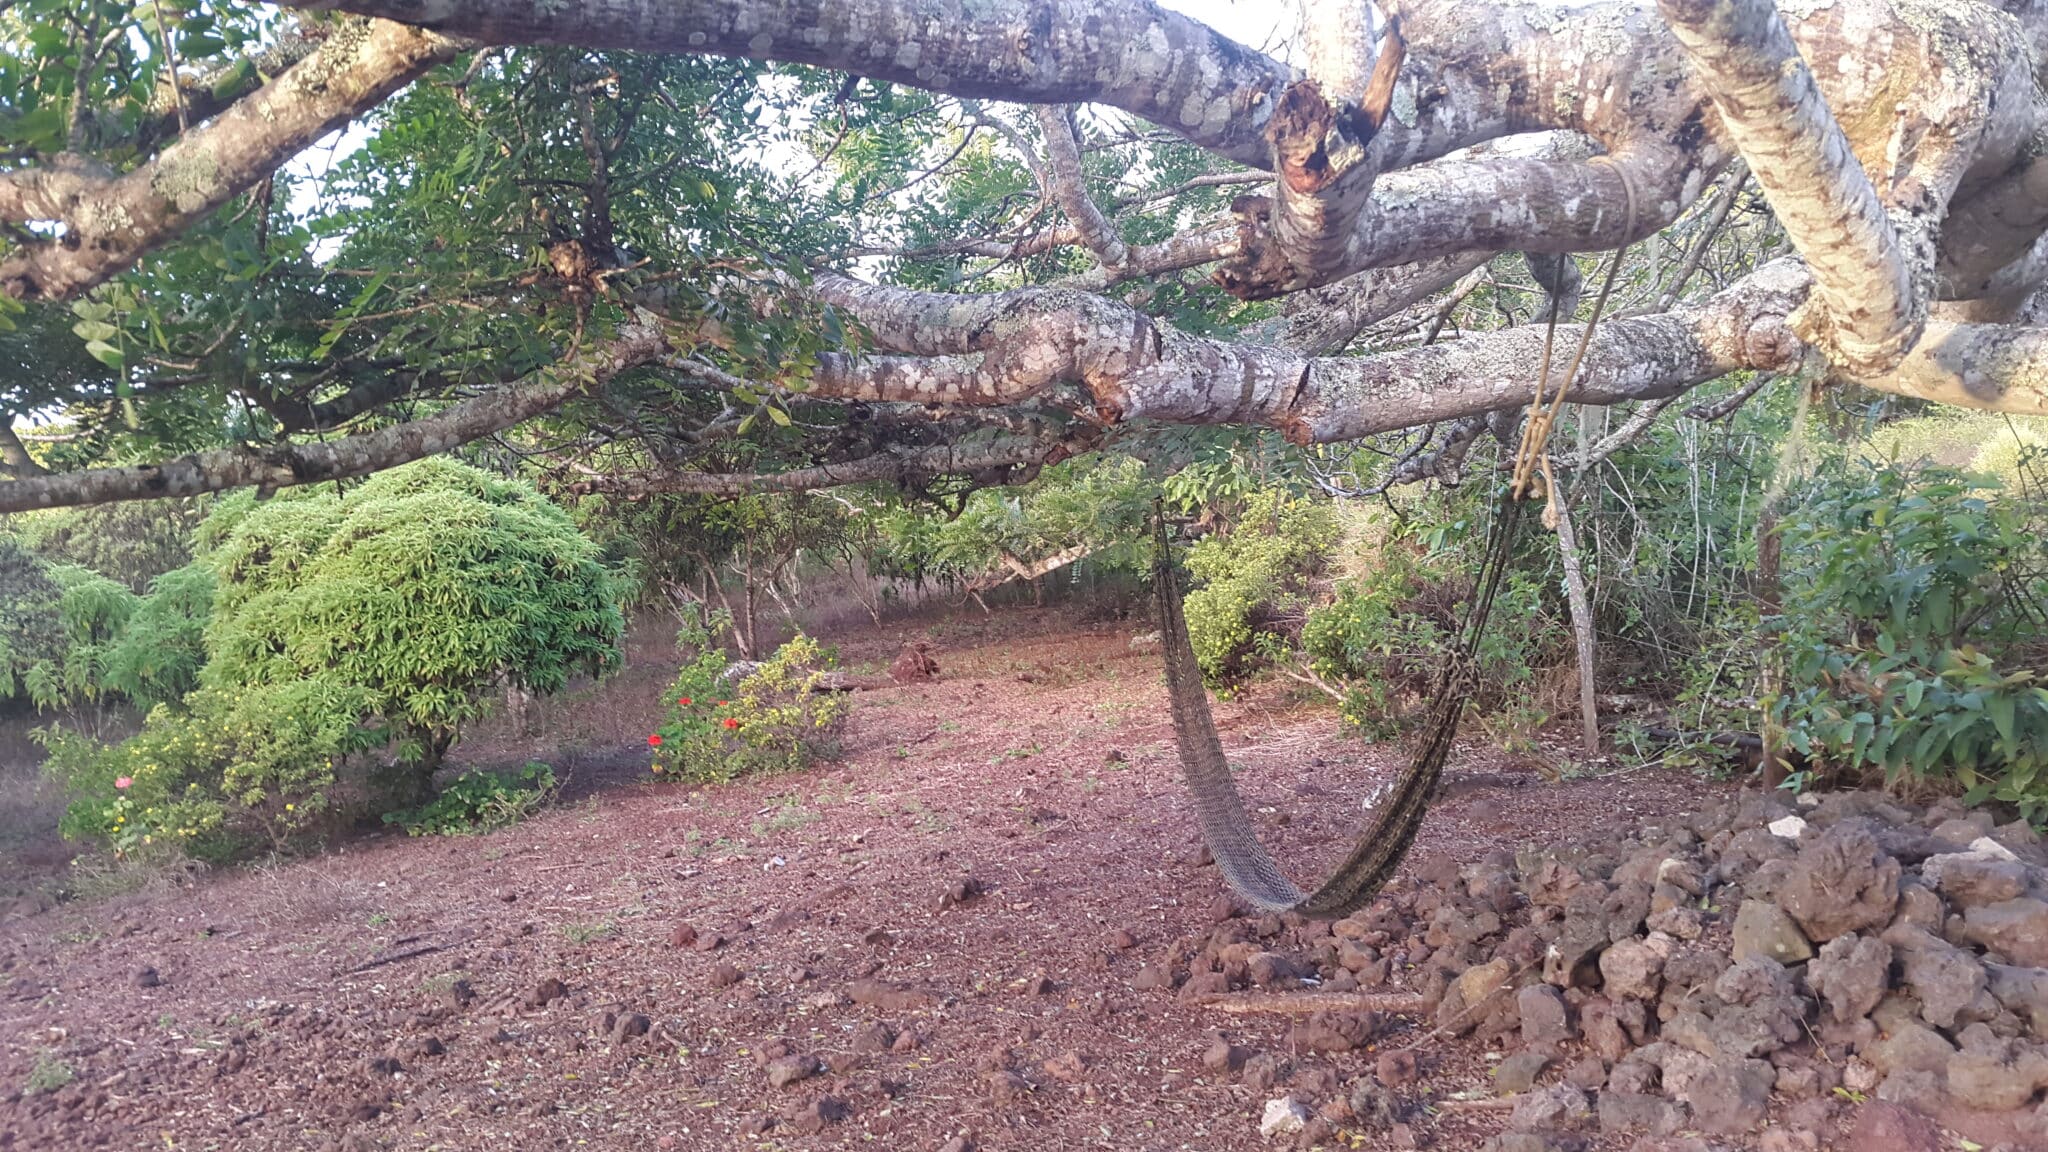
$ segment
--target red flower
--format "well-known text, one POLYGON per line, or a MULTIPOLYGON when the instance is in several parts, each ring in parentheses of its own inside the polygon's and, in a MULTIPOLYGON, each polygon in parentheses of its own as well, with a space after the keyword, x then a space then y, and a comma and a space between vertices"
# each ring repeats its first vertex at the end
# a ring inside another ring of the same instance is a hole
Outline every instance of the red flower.
POLYGON ((728 717, 722 720, 723 726, 728 729, 736 729, 740 726, 740 722, 736 718, 728 717))
POLYGON ((690 706, 692 703, 692 698, 685 696, 678 699, 678 704, 682 706, 690 706))
POLYGON ((729 701, 725 700, 721 700, 717 702, 717 706, 724 707, 728 706, 729 701))
POLYGON ((662 737, 658 734, 650 734, 647 740, 648 744, 652 747, 659 747, 663 742, 662 737))

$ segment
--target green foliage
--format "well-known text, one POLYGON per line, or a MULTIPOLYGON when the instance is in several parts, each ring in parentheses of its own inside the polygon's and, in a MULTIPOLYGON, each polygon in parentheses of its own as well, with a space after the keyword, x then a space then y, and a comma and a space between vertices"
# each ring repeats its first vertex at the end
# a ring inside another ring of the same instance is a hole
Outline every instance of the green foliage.
POLYGON ((550 765, 532 761, 514 773, 467 771, 448 784, 434 799, 417 808, 383 815, 383 822, 403 827, 409 835, 455 835, 487 832, 519 822, 547 803, 557 791, 557 780, 550 765))
POLYGON ((506 678, 539 695, 559 690, 575 672, 601 673, 616 666, 623 623, 612 578, 567 515, 529 488, 449 460, 435 458, 379 475, 343 496, 320 493, 273 501, 242 516, 210 559, 221 581, 206 634, 210 658, 201 681, 216 685, 262 685, 314 678, 364 691, 368 709, 391 727, 410 769, 392 780, 403 803, 418 803, 428 778, 465 723, 485 713, 493 688, 506 678))
POLYGON ((199 674, 206 661, 205 634, 218 582, 211 568, 201 561, 165 573, 154 580, 107 654, 103 682, 107 689, 124 695, 145 710, 160 704, 175 703, 199 686, 199 674))
POLYGON ((63 590, 51 576, 49 566, 15 539, 0 535, 0 688, 8 698, 28 695, 30 678, 47 679, 46 669, 63 659, 65 636, 59 608, 63 590))
POLYGON ((837 736, 850 709, 842 695, 817 690, 832 661, 812 639, 799 634, 733 684, 728 661, 709 641, 718 620, 692 621, 679 636, 678 644, 699 653, 682 669, 666 695, 666 718, 653 736, 654 772, 697 781, 729 780, 756 773, 800 770, 817 760, 837 756, 837 736))
POLYGON ((111 651, 139 601, 126 586, 77 565, 48 563, 13 540, 0 537, 0 686, 6 696, 25 696, 42 710, 99 700, 111 651))
POLYGON ((1955 780, 1977 801, 1988 797, 2016 804, 2032 819, 2048 812, 2048 688, 2039 671, 2048 652, 2048 524, 2040 489, 2031 486, 1999 496, 1995 481, 1946 468, 1879 465, 1814 491, 1783 527, 1786 570, 1784 614, 1765 623, 1780 634, 1785 682, 1779 697, 1766 703, 1790 747, 1834 769, 1881 772, 1887 784, 1955 780))
MULTIPOLYGON (((1269 489, 1248 498, 1244 515, 1229 532, 1198 541, 1186 554, 1187 569, 1203 583, 1185 596, 1185 612, 1190 640, 1205 677, 1213 684, 1225 684, 1244 675, 1262 654, 1260 636, 1279 637, 1282 626, 1300 621, 1309 603, 1309 582, 1320 575, 1340 534, 1328 502, 1292 497, 1269 489)), ((1275 641, 1266 640, 1264 654, 1271 654, 1275 641)))
POLYGON ((186 697, 181 706, 157 705, 139 735, 113 746, 101 746, 83 736, 49 728, 40 733, 49 754, 44 768, 72 798, 59 828, 68 838, 100 840, 122 854, 167 842, 196 857, 216 859, 233 855, 254 839, 281 848, 316 827, 328 809, 342 758, 382 743, 387 734, 366 722, 372 699, 362 688, 309 679, 235 688, 204 687, 186 697))
POLYGON ((125 585, 73 564, 52 565, 50 574, 62 590, 58 608, 64 635, 63 658, 48 669, 32 669, 27 679, 30 694, 41 707, 96 700, 103 694, 106 668, 112 648, 141 600, 125 585))
POLYGON ((53 1093, 71 1084, 75 1078, 75 1073, 71 1065, 52 1052, 44 1051, 37 1053, 28 1075, 23 1084, 22 1093, 28 1096, 53 1093))
POLYGON ((1086 550, 1086 563, 1098 571, 1137 574, 1148 569, 1150 552, 1146 527, 1152 499, 1159 491, 1140 460, 1090 455, 1046 468, 1030 484, 1008 489, 980 489, 969 496, 956 516, 935 515, 929 508, 898 504, 879 518, 878 538, 869 557, 872 572, 920 584, 965 584, 1006 570, 1005 556, 1027 565, 1076 547, 1086 550))
POLYGON ((142 593, 156 577, 185 565, 192 559, 193 531, 205 512, 201 502, 193 500, 157 500, 23 513, 8 518, 8 526, 25 546, 53 563, 79 565, 123 584, 142 593))
MULTIPOLYGON (((1351 565, 1358 574, 1337 580, 1331 601, 1310 611, 1302 629, 1301 647, 1312 675, 1343 690, 1342 716, 1373 739, 1384 739, 1404 729, 1428 703, 1448 653, 1464 624, 1480 550, 1486 538, 1474 500, 1439 497, 1420 501, 1409 518, 1391 523, 1364 562, 1351 565)), ((1480 718, 1506 744, 1522 743, 1549 718, 1536 690, 1542 670, 1553 665, 1568 645, 1565 624, 1557 615, 1537 558, 1525 557, 1507 574, 1476 652, 1479 677, 1470 702, 1480 718)))
MULTIPOLYGON (((104 683, 152 706, 140 734, 112 748, 63 732, 46 733, 47 768, 72 798, 62 828, 68 837, 100 839, 123 853, 167 842, 202 858, 228 856, 255 842, 288 846, 331 819, 347 758, 391 746, 398 758, 380 768, 386 798, 405 809, 423 804, 433 770, 466 722, 482 714, 497 687, 508 680, 540 695, 560 689, 572 674, 613 668, 623 627, 613 580, 566 514, 527 487, 449 460, 432 460, 379 475, 346 494, 298 490, 262 503, 244 495, 221 501, 198 536, 211 549, 192 565, 158 577, 119 635, 94 631, 70 648, 104 670, 104 683)), ((61 596, 78 620, 109 620, 126 589, 109 581, 78 579, 61 596)), ((478 800, 474 781, 427 823, 478 800)))

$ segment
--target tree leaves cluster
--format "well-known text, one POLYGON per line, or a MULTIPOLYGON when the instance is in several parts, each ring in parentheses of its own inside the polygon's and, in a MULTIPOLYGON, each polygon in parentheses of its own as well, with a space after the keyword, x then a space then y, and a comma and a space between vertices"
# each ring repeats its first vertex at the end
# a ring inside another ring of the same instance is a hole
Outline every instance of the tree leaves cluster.
POLYGON ((238 850, 253 829, 280 845, 349 810, 342 793, 387 810, 417 806, 448 749, 506 684, 537 695, 558 691, 577 675, 600 675, 617 665, 623 625, 617 580, 566 513, 526 485, 439 458, 382 474, 350 491, 298 490, 262 503, 245 494, 218 502, 202 527, 202 552, 193 564, 158 577, 103 661, 102 683, 151 708, 140 735, 108 748, 60 730, 48 733, 49 767, 73 796, 65 831, 133 848, 143 836, 210 855, 238 850))

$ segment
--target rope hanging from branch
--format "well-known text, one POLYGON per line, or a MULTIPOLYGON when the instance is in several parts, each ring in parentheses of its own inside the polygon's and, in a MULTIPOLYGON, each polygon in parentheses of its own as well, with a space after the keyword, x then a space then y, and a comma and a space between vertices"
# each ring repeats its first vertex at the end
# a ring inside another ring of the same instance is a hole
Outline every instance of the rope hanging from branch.
MULTIPOLYGON (((1267 912, 1293 912, 1316 918, 1340 918, 1367 904, 1390 879, 1416 837, 1454 743, 1463 712, 1477 681, 1477 651, 1518 540, 1521 520, 1541 472, 1545 524, 1555 529, 1558 511, 1546 444, 1614 287, 1626 249, 1615 250, 1578 347, 1554 395, 1546 397, 1558 305, 1553 295, 1542 365, 1516 457, 1512 481, 1501 489, 1465 622, 1435 684, 1423 742, 1345 858, 1313 892, 1304 893, 1285 874, 1263 844, 1235 786, 1215 725, 1187 628, 1161 501, 1154 508, 1154 575, 1169 700, 1180 760, 1204 839, 1226 882, 1254 907, 1267 912)), ((1624 169, 1615 166, 1627 189, 1631 231, 1635 212, 1634 190, 1624 169)))

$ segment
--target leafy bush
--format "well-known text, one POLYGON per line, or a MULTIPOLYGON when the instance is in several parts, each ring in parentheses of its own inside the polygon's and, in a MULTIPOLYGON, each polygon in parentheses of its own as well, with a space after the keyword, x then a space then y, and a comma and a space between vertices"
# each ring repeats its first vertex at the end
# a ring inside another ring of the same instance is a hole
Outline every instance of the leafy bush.
MULTIPOLYGON (((451 461, 431 460, 380 475, 348 493, 297 490, 260 503, 245 494, 220 501, 198 535, 204 554, 194 565, 158 577, 117 644, 98 632, 70 649, 104 665, 104 683, 153 706, 139 735, 113 748, 63 733, 47 733, 48 768, 72 797, 62 828, 68 836, 102 839, 124 853, 167 842, 200 857, 228 856, 254 842, 283 846, 333 819, 344 760, 375 749, 391 749, 371 773, 392 809, 424 806, 433 772, 465 723, 482 714, 507 680, 537 694, 559 690, 575 671, 601 672, 616 665, 623 624, 612 579, 568 517, 529 488, 451 461)), ((118 585, 80 580, 62 591, 60 618, 111 619, 118 585)))
POLYGON ((40 710, 99 700, 109 652, 139 601, 126 586, 77 565, 48 563, 15 541, 0 538, 0 687, 7 696, 27 696, 40 710))
POLYGON ((106 655, 103 682, 107 689, 123 694, 145 710, 161 703, 175 703, 199 686, 199 674, 206 661, 204 633, 210 619, 217 581, 209 566, 197 562, 156 577, 106 655))
POLYGON ((718 620, 693 621, 680 633, 679 644, 697 649, 698 655, 682 669, 668 691, 665 720, 649 740, 654 749, 654 772, 700 781, 729 780, 754 773, 798 770, 837 754, 837 737, 850 708, 841 695, 816 690, 832 662, 811 638, 799 634, 734 683, 730 663, 709 641, 718 620))
POLYGON ((95 506, 34 511, 8 517, 9 525, 26 547, 53 563, 66 563, 89 569, 140 592, 156 577, 186 564, 192 557, 193 531, 204 511, 203 501, 187 499, 115 503, 95 506))
POLYGON ((76 734, 48 728, 40 733, 49 754, 45 769, 73 797, 59 826, 67 838, 101 840, 122 854, 162 843, 174 845, 198 858, 230 857, 252 839, 261 838, 274 847, 284 846, 324 820, 342 758, 383 742, 387 734, 363 723, 371 700, 365 691, 316 679, 238 688, 201 688, 177 706, 157 705, 136 737, 107 747, 76 734))
POLYGON ((66 639, 58 607, 63 591, 50 574, 48 565, 14 538, 0 537, 0 694, 10 698, 26 696, 31 672, 61 660, 66 639))
POLYGON ((1766 704, 1790 747, 1829 769, 1881 772, 1887 783, 1956 780, 1973 802, 1989 797, 2017 804, 2032 819, 2048 811, 2048 686, 2040 671, 2048 654, 2048 527, 2040 492, 1998 494, 1994 481, 1945 468, 1877 465, 1858 481, 1820 490, 1783 524, 1786 571, 1783 613, 1765 623, 1779 632, 1785 665, 1783 690, 1766 704))
POLYGON ((616 666, 623 623, 613 579, 568 516, 528 487, 446 459, 432 459, 378 475, 344 496, 303 494, 243 513, 210 560, 220 580, 206 637, 210 661, 201 679, 216 685, 260 685, 315 678, 363 691, 369 714, 381 718, 398 742, 399 761, 388 783, 402 807, 422 802, 435 769, 464 724, 482 715, 506 678, 536 695, 557 691, 577 672, 601 673, 616 666))
POLYGON ((1104 573, 1141 574, 1148 570, 1150 555, 1147 519, 1158 486, 1147 478, 1143 462, 1127 457, 1087 456, 1047 467, 1031 483, 1014 488, 984 488, 970 494, 956 515, 940 516, 925 508, 899 505, 877 518, 878 528, 869 559, 870 571, 917 584, 942 583, 964 584, 1007 572, 1006 557, 1027 565, 1078 547, 1085 550, 1084 564, 1104 573))
MULTIPOLYGON (((1222 685, 1246 673, 1258 652, 1260 632, 1277 636, 1279 625, 1300 620, 1306 609, 1310 581, 1320 574, 1340 533, 1328 504, 1268 490, 1250 497, 1243 516, 1230 532, 1199 540, 1186 554, 1187 568, 1202 584, 1185 596, 1185 611, 1190 641, 1206 679, 1222 685)), ((1276 643, 1266 641, 1268 656, 1276 643)))
POLYGON ((550 765, 532 761, 515 773, 467 771, 445 787, 434 799, 415 809, 383 815, 384 822, 402 827, 411 835, 453 835, 485 832, 517 823, 547 803, 557 790, 557 780, 550 765))
MULTIPOLYGON (((1426 704, 1468 609, 1471 575, 1460 553, 1418 549, 1399 539, 1380 548, 1377 563, 1354 578, 1338 581, 1333 602, 1309 611, 1300 640, 1312 674, 1344 688, 1343 718, 1374 739, 1384 739, 1401 730, 1413 717, 1412 704, 1426 704)), ((1490 625, 1481 635, 1477 660, 1479 679, 1471 703, 1496 728, 1521 737, 1549 718, 1535 692, 1539 671, 1565 642, 1563 625, 1547 612, 1540 579, 1525 569, 1509 572, 1496 598, 1490 625)))

